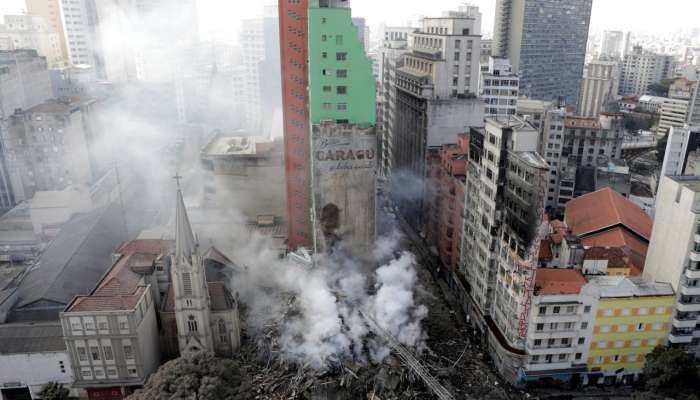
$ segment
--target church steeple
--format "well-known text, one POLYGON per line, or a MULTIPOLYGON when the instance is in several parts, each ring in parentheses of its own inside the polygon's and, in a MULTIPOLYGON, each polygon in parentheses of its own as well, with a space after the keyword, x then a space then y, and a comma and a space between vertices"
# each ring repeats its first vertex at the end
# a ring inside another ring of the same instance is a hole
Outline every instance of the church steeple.
POLYGON ((180 176, 176 174, 175 178, 177 182, 176 204, 175 227, 175 256, 179 258, 182 257, 191 257, 197 248, 196 240, 192 230, 185 206, 180 185, 180 176))

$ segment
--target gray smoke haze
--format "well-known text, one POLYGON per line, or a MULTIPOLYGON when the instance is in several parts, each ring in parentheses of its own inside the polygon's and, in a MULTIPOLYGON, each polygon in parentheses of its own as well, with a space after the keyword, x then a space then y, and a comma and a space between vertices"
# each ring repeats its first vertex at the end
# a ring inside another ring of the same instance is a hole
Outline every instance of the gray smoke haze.
MULTIPOLYGON (((245 260, 245 271, 231 283, 248 309, 247 326, 253 336, 263 335, 270 324, 279 324, 278 344, 284 358, 320 369, 335 360, 352 360, 356 362, 382 361, 391 351, 381 339, 369 334, 368 324, 360 313, 365 313, 403 344, 421 349, 426 338, 420 322, 427 316, 427 308, 416 303, 414 291, 417 285, 416 260, 412 254, 404 251, 375 269, 369 268, 367 263, 361 263, 339 254, 313 256, 314 266, 307 266, 283 259, 266 249, 265 239, 259 237, 257 242, 234 253, 235 259, 245 260), (291 307, 284 299, 293 299, 291 307)), ((398 250, 399 233, 378 240, 375 251, 383 260, 398 250)))

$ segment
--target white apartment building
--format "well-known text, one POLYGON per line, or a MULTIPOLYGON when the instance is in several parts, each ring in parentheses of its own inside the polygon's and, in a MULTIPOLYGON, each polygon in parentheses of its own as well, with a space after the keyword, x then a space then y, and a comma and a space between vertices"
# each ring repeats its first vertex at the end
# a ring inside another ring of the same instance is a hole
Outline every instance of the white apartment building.
POLYGON ((46 58, 49 69, 55 69, 65 67, 61 45, 60 35, 51 29, 48 23, 39 15, 25 15, 4 15, 4 24, 0 24, 0 50, 34 49, 41 56, 46 58))
POLYGON ((476 94, 478 90, 480 66, 481 14, 476 7, 471 6, 455 11, 448 11, 440 18, 424 18, 422 28, 410 35, 413 52, 405 57, 405 66, 424 72, 432 78, 432 95, 442 98, 468 94, 476 94))
POLYGON ((605 61, 595 60, 586 65, 582 82, 581 96, 579 100, 578 111, 578 115, 588 117, 597 117, 607 103, 615 100, 619 89, 619 69, 618 62, 612 61, 605 61))
POLYGON ((624 36, 622 31, 609 31, 605 30, 603 34, 600 51, 600 56, 606 58, 620 59, 623 55, 624 36))
POLYGON ((524 337, 519 325, 520 317, 527 313, 523 297, 527 292, 528 279, 534 279, 534 271, 529 263, 529 253, 540 244, 528 227, 532 220, 537 220, 544 189, 543 181, 548 169, 547 163, 537 152, 538 131, 528 123, 514 116, 502 119, 486 118, 486 128, 470 128, 470 163, 466 186, 460 272, 463 273, 470 288, 468 310, 472 319, 485 334, 497 365, 509 381, 517 381, 517 372, 524 362, 524 337))
POLYGON ((485 112, 485 117, 502 117, 516 114, 519 83, 518 75, 512 71, 512 66, 507 58, 489 57, 488 67, 482 73, 480 94, 486 105, 485 112))
POLYGON ((536 275, 535 291, 528 323, 526 346, 528 357, 522 372, 526 381, 533 381, 547 377, 565 380, 574 374, 587 372, 586 366, 597 308, 597 300, 595 290, 587 283, 585 277, 576 269, 559 269, 539 268, 536 275))
POLYGON ((700 292, 700 176, 662 176, 657 195, 655 221, 643 274, 645 280, 670 284, 677 296, 673 312, 668 340, 671 346, 682 348, 700 358, 700 292))
POLYGON ((626 54, 621 65, 621 73, 619 95, 635 95, 640 96, 648 94, 648 86, 670 77, 673 72, 673 56, 669 55, 659 54, 643 50, 642 46, 635 46, 633 50, 626 54))
POLYGON ((667 135, 672 127, 683 127, 686 123, 688 111, 688 101, 679 99, 657 97, 652 100, 659 104, 658 110, 659 116, 659 120, 656 132, 657 136, 661 137, 667 135))
POLYGON ((688 170, 689 162, 700 145, 700 127, 676 127, 672 126, 669 131, 661 173, 661 176, 671 176, 688 175, 692 174, 688 170))

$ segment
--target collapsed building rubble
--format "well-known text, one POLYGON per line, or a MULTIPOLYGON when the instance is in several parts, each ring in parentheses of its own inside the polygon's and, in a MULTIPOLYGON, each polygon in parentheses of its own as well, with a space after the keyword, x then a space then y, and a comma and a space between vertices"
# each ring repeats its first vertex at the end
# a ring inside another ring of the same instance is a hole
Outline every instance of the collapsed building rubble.
MULTIPOLYGON (((427 335, 427 345, 419 349, 407 349, 402 346, 391 346, 393 353, 380 362, 353 360, 342 360, 330 357, 320 369, 289 358, 279 346, 280 325, 284 320, 295 317, 297 311, 297 301, 293 294, 279 294, 280 302, 287 305, 282 316, 263 325, 263 329, 254 332, 245 330, 244 347, 241 354, 241 361, 250 376, 250 399, 290 400, 303 399, 314 400, 319 399, 371 399, 375 400, 412 399, 518 399, 523 395, 503 386, 486 362, 487 357, 477 343, 473 343, 470 330, 447 305, 442 297, 438 287, 427 271, 419 271, 418 301, 428 307, 428 316, 423 322, 427 335), (414 353, 419 352, 419 357, 414 359, 414 353)), ((371 318, 365 316, 369 331, 367 340, 392 340, 371 318)))

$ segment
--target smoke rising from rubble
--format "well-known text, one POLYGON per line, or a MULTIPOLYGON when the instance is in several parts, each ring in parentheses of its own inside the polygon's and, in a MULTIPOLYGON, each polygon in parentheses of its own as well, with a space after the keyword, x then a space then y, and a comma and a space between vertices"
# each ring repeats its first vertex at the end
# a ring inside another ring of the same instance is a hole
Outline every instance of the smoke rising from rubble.
MULTIPOLYGON (((390 350, 381 339, 370 334, 369 326, 360 312, 367 314, 381 327, 407 346, 423 347, 426 336, 420 324, 427 315, 427 307, 416 304, 414 293, 417 281, 415 256, 405 251, 368 273, 366 264, 351 259, 338 251, 331 255, 314 255, 314 268, 284 259, 280 260, 266 248, 265 239, 259 238, 245 249, 232 250, 236 259, 245 260, 245 271, 233 280, 232 285, 239 294, 242 302, 248 308, 246 325, 253 337, 267 335, 272 326, 277 324, 278 335, 277 344, 284 358, 317 368, 327 366, 335 361, 348 360, 362 363, 371 361, 379 362, 389 355, 390 350)), ((398 250, 399 233, 378 239, 374 259, 379 262, 398 250)))

